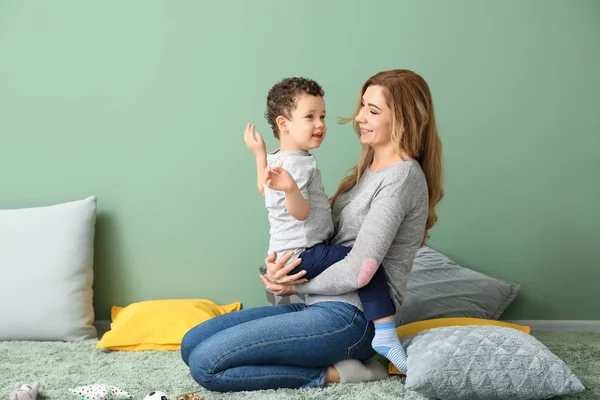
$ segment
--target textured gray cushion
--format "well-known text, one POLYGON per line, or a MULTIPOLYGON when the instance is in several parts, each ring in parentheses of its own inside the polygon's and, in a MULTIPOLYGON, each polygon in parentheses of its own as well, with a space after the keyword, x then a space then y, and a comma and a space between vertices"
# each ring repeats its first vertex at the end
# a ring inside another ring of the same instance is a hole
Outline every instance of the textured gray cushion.
POLYGON ((94 326, 93 293, 93 257, 96 209, 96 196, 87 199, 45 207, 7 210, 0 210, 0 281, 4 284, 0 294, 0 340, 47 340, 76 341, 96 338, 96 330, 94 326))
POLYGON ((447 257, 427 246, 423 246, 417 251, 410 277, 407 284, 407 291, 404 302, 398 311, 395 320, 397 326, 417 321, 437 318, 462 317, 489 319, 498 319, 511 302, 515 299, 519 291, 519 285, 489 276, 458 265, 447 257))
POLYGON ((500 399, 518 400, 533 399, 547 399, 555 396, 580 392, 584 390, 582 383, 571 371, 566 364, 534 337, 515 329, 493 326, 459 326, 429 329, 402 341, 407 348, 408 364, 408 374, 406 380, 406 387, 430 398, 437 398, 448 400, 485 399, 489 400, 500 399))

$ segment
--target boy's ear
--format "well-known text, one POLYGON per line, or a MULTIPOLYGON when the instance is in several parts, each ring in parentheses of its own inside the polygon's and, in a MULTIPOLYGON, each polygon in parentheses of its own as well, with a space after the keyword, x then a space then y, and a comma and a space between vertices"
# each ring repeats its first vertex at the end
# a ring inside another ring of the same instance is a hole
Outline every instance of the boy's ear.
POLYGON ((285 132, 286 134, 288 131, 287 125, 288 119, 281 115, 276 118, 276 121, 279 131, 283 133, 285 132))

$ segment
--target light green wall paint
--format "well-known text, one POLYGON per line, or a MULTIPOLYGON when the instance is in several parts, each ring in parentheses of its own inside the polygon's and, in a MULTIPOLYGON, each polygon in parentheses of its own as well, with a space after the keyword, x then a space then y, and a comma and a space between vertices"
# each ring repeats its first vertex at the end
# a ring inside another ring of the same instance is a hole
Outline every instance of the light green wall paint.
POLYGON ((357 140, 348 126, 335 125, 336 117, 352 113, 360 86, 371 75, 383 69, 408 68, 420 72, 431 84, 444 147, 447 195, 439 209, 440 222, 432 232, 431 245, 466 266, 522 284, 522 293, 504 317, 542 319, 600 319, 600 297, 595 294, 600 275, 600 179, 596 176, 600 170, 600 3, 594 0, 466 1, 241 1, 0 1, 0 208, 46 205, 96 194, 100 198, 97 227, 95 300, 98 319, 109 319, 110 307, 146 299, 200 297, 223 303, 242 301, 246 307, 266 304, 257 269, 267 250, 268 230, 262 199, 256 192, 253 161, 242 140, 244 125, 251 120, 266 135, 270 150, 276 146, 263 117, 266 92, 275 81, 289 75, 313 76, 325 87, 330 133, 322 149, 316 151, 329 194, 358 156, 357 140))

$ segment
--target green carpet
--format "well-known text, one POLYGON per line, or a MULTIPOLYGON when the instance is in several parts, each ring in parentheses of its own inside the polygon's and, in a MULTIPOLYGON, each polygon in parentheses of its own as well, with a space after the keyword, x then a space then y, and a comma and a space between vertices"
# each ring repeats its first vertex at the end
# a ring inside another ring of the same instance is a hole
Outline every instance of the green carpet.
MULTIPOLYGON (((105 352, 95 349, 96 341, 73 343, 49 342, 0 342, 0 399, 7 398, 17 382, 31 382, 38 379, 41 383, 42 393, 49 399, 67 400, 74 398, 67 389, 94 383, 113 384, 133 395, 135 399, 142 399, 151 390, 162 390, 170 395, 199 389, 180 358, 179 352, 105 352)), ((206 400, 233 399, 283 399, 289 400, 312 399, 397 399, 420 400, 426 399, 415 392, 405 390, 402 378, 395 377, 379 382, 355 384, 333 385, 323 389, 279 390, 233 393, 205 392, 206 400)), ((552 351, 566 362, 586 387, 586 391, 580 394, 562 397, 562 399, 600 399, 600 334, 582 333, 540 333, 533 334, 552 351)))

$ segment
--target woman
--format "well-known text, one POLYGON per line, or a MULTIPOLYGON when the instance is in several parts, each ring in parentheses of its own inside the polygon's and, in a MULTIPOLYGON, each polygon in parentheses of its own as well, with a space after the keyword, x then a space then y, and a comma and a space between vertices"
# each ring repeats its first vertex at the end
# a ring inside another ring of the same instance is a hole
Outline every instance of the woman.
POLYGON ((373 75, 362 87, 359 104, 354 115, 344 122, 353 121, 362 146, 361 155, 356 165, 342 182, 331 200, 336 234, 330 242, 335 245, 353 246, 348 256, 308 282, 300 278, 299 274, 287 276, 302 260, 297 260, 284 267, 288 257, 282 257, 275 264, 273 255, 267 257, 267 275, 260 276, 268 290, 280 295, 306 293, 306 304, 292 304, 246 309, 211 319, 190 330, 182 340, 182 357, 190 369, 193 378, 205 388, 218 391, 234 391, 285 388, 320 387, 333 382, 351 382, 381 379, 387 376, 384 367, 375 362, 364 364, 357 360, 367 360, 374 354, 371 345, 374 333, 373 325, 365 319, 357 290, 368 284, 381 265, 385 272, 391 293, 398 308, 401 303, 416 251, 437 219, 435 207, 443 195, 441 171, 441 145, 437 131, 432 100, 428 85, 418 74, 407 70, 390 70, 373 75))

